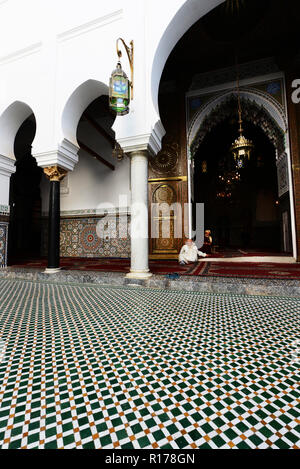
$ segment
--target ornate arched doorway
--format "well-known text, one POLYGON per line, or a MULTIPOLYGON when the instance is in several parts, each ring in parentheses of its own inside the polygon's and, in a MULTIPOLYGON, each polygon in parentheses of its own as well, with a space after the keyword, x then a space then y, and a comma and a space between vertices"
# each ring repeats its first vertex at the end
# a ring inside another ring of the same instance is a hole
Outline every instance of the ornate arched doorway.
MULTIPOLYGON (((188 147, 190 162, 190 199, 193 204, 204 203, 206 227, 213 231, 215 243, 222 252, 242 249, 255 252, 292 253, 296 256, 293 244, 294 214, 292 187, 289 176, 289 166, 288 127, 284 107, 269 95, 250 88, 243 88, 241 95, 245 134, 255 143, 254 151, 250 162, 239 173, 238 180, 231 180, 233 165, 230 153, 230 146, 237 136, 237 95, 236 90, 220 92, 201 106, 191 122, 188 134, 188 147)), ((195 211, 192 212, 192 228, 197 229, 195 211)))

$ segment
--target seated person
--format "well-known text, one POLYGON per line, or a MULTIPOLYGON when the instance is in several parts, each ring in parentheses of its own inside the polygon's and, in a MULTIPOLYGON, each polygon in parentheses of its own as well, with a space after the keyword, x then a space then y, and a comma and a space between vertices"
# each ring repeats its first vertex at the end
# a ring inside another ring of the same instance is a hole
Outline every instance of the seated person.
POLYGON ((213 242, 211 235, 211 231, 210 230, 206 230, 204 234, 204 244, 201 248, 202 253, 211 254, 212 250, 212 246, 213 242))
POLYGON ((198 251, 198 249, 195 243, 191 239, 187 239, 185 243, 180 252, 179 257, 179 261, 180 265, 184 265, 189 263, 193 263, 197 262, 198 258, 198 256, 203 257, 204 257, 208 256, 204 253, 200 251, 198 251))

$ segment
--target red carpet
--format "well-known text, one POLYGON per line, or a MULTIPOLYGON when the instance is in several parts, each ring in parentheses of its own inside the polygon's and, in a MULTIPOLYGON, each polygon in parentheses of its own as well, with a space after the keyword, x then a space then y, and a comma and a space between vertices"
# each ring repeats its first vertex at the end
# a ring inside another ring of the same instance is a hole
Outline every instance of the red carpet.
MULTIPOLYGON (((241 262, 237 263, 223 262, 202 262, 185 266, 180 266, 176 260, 150 261, 150 269, 153 274, 164 275, 172 273, 177 273, 184 276, 211 276, 249 278, 291 279, 300 280, 300 264, 258 263, 241 262)), ((61 261, 61 267, 65 270, 97 271, 127 273, 130 269, 130 263, 129 259, 95 259, 63 258, 61 261)), ((46 260, 38 260, 34 261, 23 261, 10 264, 11 267, 21 267, 44 268, 47 264, 46 260)))
MULTIPOLYGON (((94 271, 114 272, 127 273, 130 269, 130 259, 98 259, 76 258, 62 258, 60 265, 62 269, 67 270, 94 271)), ((180 266, 176 260, 165 261, 150 261, 150 268, 152 273, 164 275, 177 272, 181 275, 186 275, 198 268, 198 264, 194 264, 186 266, 180 266)), ((10 263, 10 267, 21 267, 42 268, 46 268, 47 264, 46 258, 42 260, 30 261, 22 261, 10 263)))
POLYGON ((291 257, 293 253, 281 253, 270 251, 257 250, 239 249, 226 249, 218 248, 220 249, 215 249, 213 253, 212 252, 211 257, 216 258, 224 258, 245 257, 291 257))
POLYGON ((193 275, 215 276, 228 277, 253 278, 287 279, 300 280, 300 264, 268 263, 261 262, 257 263, 247 262, 238 262, 234 263, 226 262, 208 262, 204 267, 200 265, 194 270, 193 275))

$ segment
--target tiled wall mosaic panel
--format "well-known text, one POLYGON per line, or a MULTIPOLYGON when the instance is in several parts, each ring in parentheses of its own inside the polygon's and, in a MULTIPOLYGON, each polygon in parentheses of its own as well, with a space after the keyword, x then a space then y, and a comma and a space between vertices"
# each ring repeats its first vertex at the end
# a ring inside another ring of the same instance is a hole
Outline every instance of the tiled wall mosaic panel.
MULTIPOLYGON (((60 231, 61 233, 60 253, 61 257, 100 258, 105 258, 109 257, 116 258, 130 258, 130 236, 127 234, 131 231, 129 225, 130 219, 127 215, 122 217, 110 218, 106 227, 106 233, 110 234, 103 238, 99 238, 97 234, 97 224, 101 221, 101 217, 74 218, 62 218, 60 231)), ((42 254, 46 256, 47 250, 47 220, 44 221, 43 228, 43 241, 42 254)))
POLYGON ((0 205, 0 216, 9 216, 10 211, 10 207, 6 205, 0 205))
POLYGON ((7 249, 8 231, 8 223, 4 222, 0 222, 0 268, 6 267, 7 263, 7 249))

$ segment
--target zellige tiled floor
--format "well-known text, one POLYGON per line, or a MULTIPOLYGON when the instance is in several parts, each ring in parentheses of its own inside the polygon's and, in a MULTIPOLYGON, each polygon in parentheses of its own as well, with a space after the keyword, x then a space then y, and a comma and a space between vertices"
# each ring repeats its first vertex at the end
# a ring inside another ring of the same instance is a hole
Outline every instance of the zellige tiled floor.
POLYGON ((184 449, 201 448, 300 448, 300 402, 299 381, 300 355, 296 341, 300 336, 300 299, 177 292, 140 288, 67 285, 0 279, 0 448, 103 448, 107 449, 144 448, 184 449))

